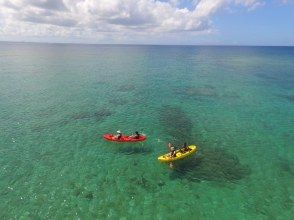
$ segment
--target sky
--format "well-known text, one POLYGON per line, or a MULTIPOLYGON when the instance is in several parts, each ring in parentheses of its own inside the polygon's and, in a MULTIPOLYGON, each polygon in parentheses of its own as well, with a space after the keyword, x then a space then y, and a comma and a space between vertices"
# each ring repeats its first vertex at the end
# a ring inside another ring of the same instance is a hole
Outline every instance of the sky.
POLYGON ((181 45, 277 45, 294 46, 294 0, 0 0, 0 41, 41 42, 116 44, 158 44, 181 45))

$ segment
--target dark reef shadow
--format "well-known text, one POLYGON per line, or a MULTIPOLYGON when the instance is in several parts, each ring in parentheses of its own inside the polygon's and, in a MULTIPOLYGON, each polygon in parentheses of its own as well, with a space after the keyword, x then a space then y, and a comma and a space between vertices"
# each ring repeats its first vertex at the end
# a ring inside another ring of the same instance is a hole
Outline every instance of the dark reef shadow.
POLYGON ((40 132, 49 131, 55 129, 59 127, 62 127, 70 123, 72 121, 68 119, 64 119, 59 121, 48 123, 43 123, 41 122, 38 124, 33 125, 30 130, 33 132, 40 132))
POLYGON ((71 119, 76 120, 92 119, 93 118, 97 121, 101 121, 108 117, 112 115, 112 112, 109 110, 105 108, 101 109, 100 109, 95 112, 81 112, 72 116, 71 119))
POLYGON ((109 99, 109 103, 113 104, 114 106, 125 105, 126 105, 130 102, 126 99, 124 99, 116 97, 113 97, 109 99))
POLYGON ((48 131, 52 129, 55 129, 59 127, 62 127, 73 122, 77 120, 85 120, 94 119, 98 122, 100 122, 102 121, 113 114, 110 110, 103 108, 104 109, 100 109, 95 112, 89 113, 91 112, 81 112, 73 115, 68 118, 63 119, 55 122, 47 123, 42 123, 36 124, 31 127, 31 131, 35 132, 39 132, 48 131))
POLYGON ((108 81, 104 80, 98 80, 94 82, 94 85, 104 85, 108 83, 108 81))
POLYGON ((242 165, 237 157, 226 151, 222 149, 208 149, 204 150, 199 154, 186 160, 181 163, 175 164, 174 168, 170 174, 170 179, 178 179, 176 178, 185 179, 195 182, 204 181, 226 182, 230 182, 234 183, 248 176, 251 172, 249 166, 242 165))
POLYGON ((117 91, 121 92, 125 92, 134 91, 136 88, 137 87, 133 84, 124 84, 126 85, 122 85, 118 87, 117 91))
POLYGON ((200 100, 215 99, 219 97, 214 87, 210 85, 205 85, 207 86, 197 87, 190 86, 188 87, 178 88, 174 89, 174 93, 179 96, 182 97, 196 100, 200 100))
MULTIPOLYGON (((144 177, 144 174, 142 174, 139 176, 130 178, 129 181, 131 186, 139 186, 147 191, 152 192, 153 192, 157 189, 157 185, 155 184, 151 181, 144 177)), ((158 186, 162 186, 166 184, 162 181, 159 181, 158 184, 158 186)), ((135 192, 131 193, 134 194, 134 193, 135 192)))
POLYGON ((75 183, 75 182, 70 181, 72 182, 70 182, 68 183, 69 187, 73 191, 73 195, 76 197, 86 199, 89 201, 93 200, 95 196, 93 191, 88 190, 87 188, 75 183))
POLYGON ((86 112, 81 112, 79 113, 78 113, 72 116, 72 119, 77 120, 89 119, 93 117, 93 114, 86 112))
POLYGON ((289 174, 293 176, 294 176, 294 162, 291 160, 284 158, 280 157, 278 160, 277 164, 277 168, 281 171, 289 174))
POLYGON ((57 109, 54 107, 51 106, 49 107, 48 108, 39 110, 36 114, 36 116, 41 117, 49 117, 54 115, 57 114, 57 109))
POLYGON ((173 137, 174 140, 176 145, 180 144, 181 145, 185 142, 191 143, 192 139, 192 130, 193 126, 192 122, 188 116, 186 114, 180 107, 172 106, 164 106, 159 109, 159 121, 163 128, 166 133, 173 137))
POLYGON ((278 80, 278 78, 272 75, 271 75, 264 73, 257 73, 254 75, 262 79, 267 80, 272 82, 278 80))
POLYGON ((294 95, 293 94, 289 95, 283 94, 279 94, 281 95, 276 95, 279 97, 284 99, 285 100, 289 101, 290 102, 294 102, 294 95))
POLYGON ((33 125, 30 130, 33 132, 42 132, 48 130, 49 130, 55 125, 51 124, 36 124, 38 125, 33 125))
POLYGON ((279 72, 272 72, 270 73, 267 72, 263 73, 257 73, 254 75, 264 81, 264 83, 269 84, 271 84, 279 86, 281 88, 290 89, 288 88, 293 88, 294 84, 292 73, 282 73, 282 74, 279 72))

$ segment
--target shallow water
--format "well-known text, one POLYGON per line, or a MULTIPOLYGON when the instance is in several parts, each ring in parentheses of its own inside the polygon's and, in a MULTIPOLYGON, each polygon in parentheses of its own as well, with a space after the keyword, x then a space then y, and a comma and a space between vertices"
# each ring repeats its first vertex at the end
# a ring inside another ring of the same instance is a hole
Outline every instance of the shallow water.
POLYGON ((183 218, 204 219, 293 219, 294 147, 294 47, 202 47, 180 46, 111 46, 13 43, 0 43, 0 133, 0 219, 36 219, 40 218, 59 219, 99 219, 103 218, 118 219, 136 219, 140 218, 173 219, 183 218), (167 142, 182 144, 183 140, 200 147, 200 152, 193 157, 176 163, 174 169, 158 162, 156 157, 167 152, 167 142), (103 133, 114 132, 119 129, 128 134, 138 130, 148 135, 148 142, 133 144, 118 144, 106 142, 102 139, 103 133))

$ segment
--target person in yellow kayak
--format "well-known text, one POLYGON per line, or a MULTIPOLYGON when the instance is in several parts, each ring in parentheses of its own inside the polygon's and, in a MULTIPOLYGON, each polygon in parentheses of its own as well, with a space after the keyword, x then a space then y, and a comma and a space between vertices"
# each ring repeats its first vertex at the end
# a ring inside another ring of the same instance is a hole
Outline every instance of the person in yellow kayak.
POLYGON ((191 150, 187 145, 186 141, 180 150, 181 153, 183 153, 187 152, 191 150))
POLYGON ((170 151, 170 157, 176 157, 176 150, 174 146, 170 143, 169 142, 168 147, 170 151))

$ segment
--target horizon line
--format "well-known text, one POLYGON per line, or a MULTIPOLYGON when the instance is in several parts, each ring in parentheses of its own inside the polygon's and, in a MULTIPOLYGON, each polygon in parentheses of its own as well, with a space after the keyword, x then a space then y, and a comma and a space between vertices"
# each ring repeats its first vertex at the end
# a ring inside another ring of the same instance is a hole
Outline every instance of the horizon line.
POLYGON ((0 40, 0 43, 19 43, 38 44, 57 44, 76 45, 95 45, 100 46, 98 45, 104 46, 102 45, 108 46, 112 46, 110 45, 117 46, 197 46, 218 47, 294 47, 294 45, 260 45, 240 44, 151 44, 145 43, 147 44, 141 43, 86 43, 78 42, 52 42, 32 41, 14 41, 0 40))

